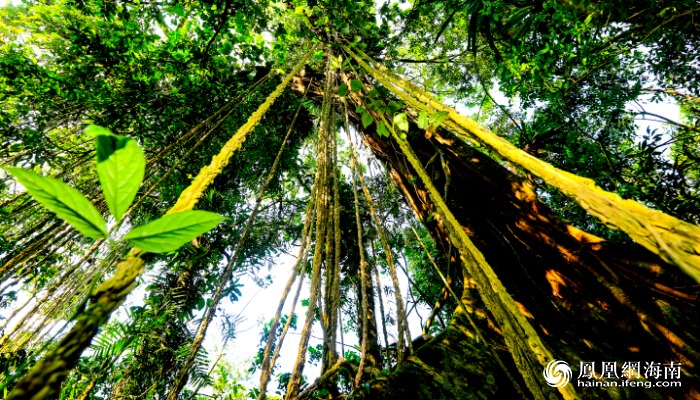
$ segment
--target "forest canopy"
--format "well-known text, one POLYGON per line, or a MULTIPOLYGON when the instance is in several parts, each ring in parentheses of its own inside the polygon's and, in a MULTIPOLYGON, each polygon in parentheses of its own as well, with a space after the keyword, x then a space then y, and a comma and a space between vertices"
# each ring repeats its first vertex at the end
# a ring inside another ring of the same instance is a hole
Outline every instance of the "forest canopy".
POLYGON ((0 3, 0 385, 2 399, 265 399, 700 398, 700 301, 700 8, 696 1, 581 2, 561 0, 238 1, 18 0, 0 3), (231 364, 225 354, 236 351, 237 317, 245 308, 243 279, 281 288, 275 316, 259 324, 258 353, 242 367, 231 364), (205 345, 206 338, 222 338, 216 353, 205 345), (293 364, 279 362, 292 341, 293 364))

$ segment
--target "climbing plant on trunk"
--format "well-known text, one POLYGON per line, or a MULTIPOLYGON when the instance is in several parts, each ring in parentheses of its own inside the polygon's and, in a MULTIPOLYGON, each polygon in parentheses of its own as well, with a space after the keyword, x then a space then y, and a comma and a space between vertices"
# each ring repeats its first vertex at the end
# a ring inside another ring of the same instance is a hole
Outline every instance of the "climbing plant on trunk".
POLYGON ((698 97, 696 6, 693 2, 635 4, 629 12, 609 0, 595 4, 439 1, 402 3, 214 0, 205 4, 96 2, 9 5, 0 9, 1 165, 26 185, 26 192, 8 175, 0 186, 0 307, 9 308, 0 347, 10 358, 0 364, 7 398, 157 396, 171 399, 193 397, 209 381, 203 345, 209 327, 236 289, 236 273, 256 273, 256 256, 298 246, 297 259, 260 353, 261 380, 249 396, 266 399, 275 370, 285 398, 469 398, 473 397, 580 398, 593 393, 572 383, 551 388, 541 374, 550 360, 568 360, 576 374, 584 361, 647 361, 680 366, 682 386, 635 391, 632 387, 596 389, 595 397, 689 397, 698 396, 697 290, 699 281, 700 237, 697 177, 698 97), (124 233, 115 228, 108 239, 104 221, 112 216, 127 229, 198 205, 231 218, 212 232, 156 258, 145 234, 126 236, 136 247, 114 241, 124 233), (105 165, 111 153, 137 145, 144 149, 142 186, 127 184, 124 197, 106 177, 129 172, 105 165), (295 365, 276 365, 300 298, 307 299, 295 365), (149 286, 146 303, 115 322, 113 315, 136 286, 150 279, 146 271, 166 271, 167 283, 149 286), (420 221, 442 257, 407 260, 400 254, 420 221), (85 199, 66 203, 77 191, 42 199, 56 215, 39 208, 37 171, 78 189, 85 199), (418 302, 434 307, 431 318, 450 318, 433 338, 428 321, 420 338, 411 337, 408 321, 418 302), (124 136, 96 135, 116 150, 95 155, 83 128, 92 122, 124 136), (644 100, 672 99, 682 110, 678 119, 655 113, 644 100), (666 122, 661 131, 636 132, 635 118, 659 118, 666 122), (324 332, 320 352, 310 346, 313 326, 324 332), (307 383, 308 364, 321 361, 318 379, 307 383), (496 96, 496 87, 519 103, 507 103, 496 96), (381 161, 380 172, 368 167, 370 155, 381 161), (167 357, 172 367, 148 371, 167 357), (441 289, 424 291, 427 276, 441 289), (163 359, 148 350, 166 346, 163 359), (95 185, 95 163, 104 191, 95 185), (292 304, 286 299, 298 282, 292 304), (125 342, 124 331, 139 336, 125 342), (390 182, 398 191, 382 190, 390 182))

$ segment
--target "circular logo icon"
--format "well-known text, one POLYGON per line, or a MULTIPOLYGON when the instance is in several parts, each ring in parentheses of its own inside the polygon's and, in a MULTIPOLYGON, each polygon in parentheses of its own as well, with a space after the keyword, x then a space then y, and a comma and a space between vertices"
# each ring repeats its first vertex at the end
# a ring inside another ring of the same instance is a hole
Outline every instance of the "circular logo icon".
POLYGON ((560 387, 564 386, 569 383, 572 375, 572 371, 568 364, 564 361, 556 360, 551 360, 546 366, 543 371, 543 375, 548 385, 552 387, 560 387))

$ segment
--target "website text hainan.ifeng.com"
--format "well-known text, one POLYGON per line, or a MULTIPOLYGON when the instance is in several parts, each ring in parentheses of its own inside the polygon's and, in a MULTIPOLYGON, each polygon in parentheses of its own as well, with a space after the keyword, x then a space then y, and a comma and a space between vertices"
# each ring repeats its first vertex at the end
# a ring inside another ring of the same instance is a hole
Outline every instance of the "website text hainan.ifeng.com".
POLYGON ((576 380, 576 387, 599 387, 603 388, 610 387, 624 387, 653 388, 682 387, 681 381, 648 381, 626 380, 615 381, 587 380, 576 380))

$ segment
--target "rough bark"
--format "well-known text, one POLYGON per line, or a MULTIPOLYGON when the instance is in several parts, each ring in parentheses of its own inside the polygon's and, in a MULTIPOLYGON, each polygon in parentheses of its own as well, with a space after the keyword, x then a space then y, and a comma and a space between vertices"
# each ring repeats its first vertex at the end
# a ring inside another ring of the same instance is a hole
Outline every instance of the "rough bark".
MULTIPOLYGON (((599 388, 577 388, 581 397, 674 398, 698 396, 698 350, 697 320, 698 312, 697 285, 680 271, 639 246, 612 244, 567 225, 539 201, 527 182, 490 158, 446 133, 435 133, 429 138, 416 134, 408 135, 424 166, 439 148, 449 165, 448 176, 440 165, 428 169, 437 188, 448 184, 448 205, 464 229, 484 254, 510 293, 558 359, 569 362, 576 378, 580 361, 596 361, 599 369, 601 361, 616 361, 619 367, 625 361, 679 362, 683 364, 682 387, 670 389, 621 389, 616 393, 599 388)), ((355 394, 366 398, 405 398, 404 388, 420 381, 439 382, 438 386, 447 391, 443 398, 465 398, 496 395, 486 386, 465 384, 461 379, 468 371, 449 365, 445 360, 477 366, 495 379, 501 374, 495 363, 487 363, 473 348, 483 348, 483 343, 476 344, 455 332, 466 329, 463 318, 456 316, 445 333, 437 337, 388 378, 376 380, 369 394, 355 394), (444 348, 449 348, 449 358, 443 359, 444 348)), ((367 131, 366 138, 371 148, 386 163, 392 178, 409 205, 428 228, 438 244, 446 251, 449 247, 448 234, 425 191, 395 145, 367 131)), ((489 326, 490 317, 479 322, 498 346, 499 329, 489 326)), ((513 376, 519 376, 511 367, 513 359, 501 350, 501 356, 513 376)), ((411 398, 439 398, 433 392, 422 395, 416 390, 411 398)), ((507 380, 497 382, 498 391, 511 383, 507 380)), ((479 308, 478 288, 474 288, 475 304, 479 308)), ((437 384, 424 382, 429 388, 437 384)))
POLYGON ((452 400, 493 398, 504 399, 515 399, 521 397, 512 386, 501 384, 508 379, 487 350, 474 336, 462 309, 458 308, 453 316, 451 324, 435 338, 420 348, 395 371, 388 375, 383 375, 373 381, 369 389, 360 388, 353 394, 352 399, 448 399, 452 400))
POLYGON ((178 359, 176 352, 192 337, 186 326, 179 321, 177 314, 191 312, 197 301, 197 291, 191 289, 199 287, 202 283, 198 274, 210 266, 206 263, 199 263, 188 260, 183 270, 178 275, 172 274, 165 274, 162 291, 155 291, 152 295, 157 297, 164 296, 162 304, 151 311, 154 318, 165 316, 163 326, 159 329, 151 331, 141 339, 134 356, 134 360, 120 373, 121 377, 114 386, 110 395, 110 399, 115 400, 140 396, 155 388, 164 388, 170 384, 182 363, 178 359), (154 363, 154 355, 158 356, 154 363), (148 376, 152 379, 143 379, 148 376))
MULTIPOLYGON (((378 341, 378 327, 375 313, 376 309, 375 296, 375 287, 369 274, 370 266, 367 265, 368 273, 365 284, 366 284, 368 315, 365 322, 368 324, 367 347, 367 362, 365 372, 374 370, 382 366, 381 350, 378 341)), ((356 289, 358 295, 357 308, 358 318, 362 317, 362 310, 360 305, 362 302, 361 278, 358 270, 358 275, 356 289)), ((361 324, 358 324, 357 333, 359 341, 365 340, 362 335, 361 324)))

